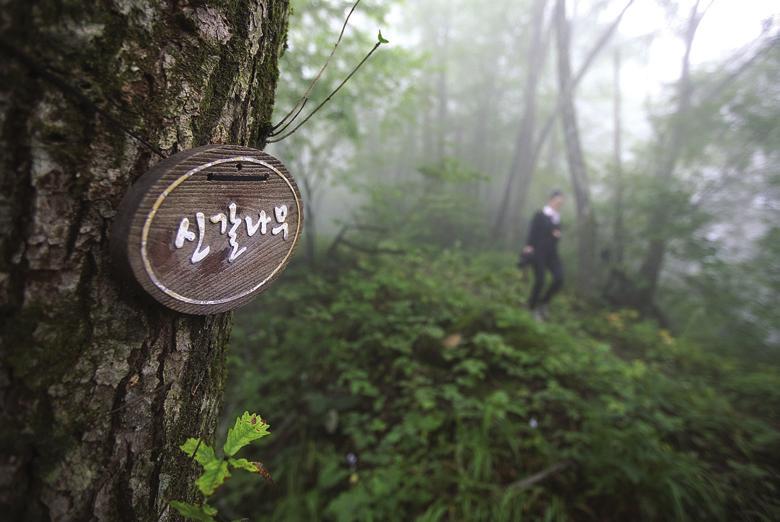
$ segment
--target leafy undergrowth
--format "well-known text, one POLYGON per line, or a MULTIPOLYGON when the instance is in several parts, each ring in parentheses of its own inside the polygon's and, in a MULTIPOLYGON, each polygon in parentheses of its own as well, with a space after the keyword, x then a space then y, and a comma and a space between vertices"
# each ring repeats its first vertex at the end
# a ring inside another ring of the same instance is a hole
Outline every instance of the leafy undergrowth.
POLYGON ((219 457, 211 446, 200 438, 189 438, 179 447, 185 454, 200 465, 203 471, 196 481, 196 485, 202 497, 202 502, 194 504, 178 500, 170 500, 170 505, 185 519, 200 522, 216 522, 218 514, 216 509, 208 504, 208 500, 231 476, 230 470, 241 470, 260 475, 269 480, 270 476, 261 462, 251 462, 244 458, 235 458, 236 453, 252 442, 268 435, 268 425, 258 415, 246 412, 236 419, 234 425, 228 431, 223 447, 224 457, 219 457))
POLYGON ((780 386, 780 376, 775 368, 751 368, 679 339, 628 312, 587 309, 564 296, 556 302, 551 323, 536 324, 522 305, 528 288, 505 256, 448 251, 434 255, 420 253, 358 260, 329 277, 298 269, 237 317, 231 356, 231 384, 226 411, 247 407, 262 412, 277 429, 253 449, 277 479, 276 486, 237 479, 219 500, 223 514, 251 514, 251 520, 419 520, 423 521, 622 520, 780 520, 780 386))

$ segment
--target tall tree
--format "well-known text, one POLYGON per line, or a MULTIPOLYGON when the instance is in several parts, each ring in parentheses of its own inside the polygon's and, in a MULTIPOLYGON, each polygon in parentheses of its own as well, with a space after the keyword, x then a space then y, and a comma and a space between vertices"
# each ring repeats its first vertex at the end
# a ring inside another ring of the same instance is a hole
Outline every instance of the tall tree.
MULTIPOLYGON (((693 88, 690 75, 690 56, 697 29, 706 10, 699 10, 700 2, 697 0, 691 9, 682 38, 685 48, 682 59, 680 77, 677 83, 677 105, 668 130, 662 137, 659 144, 660 158, 656 166, 655 176, 659 186, 666 186, 673 176, 686 138, 687 118, 691 107, 693 88)), ((667 247, 667 239, 663 233, 656 233, 651 235, 648 248, 640 268, 639 277, 638 294, 634 299, 639 307, 652 307, 667 247)), ((659 204, 654 207, 654 212, 649 221, 656 230, 663 231, 669 222, 670 210, 667 205, 659 204)))
POLYGON ((108 252, 109 232, 115 211, 128 186, 164 155, 210 142, 227 142, 262 147, 269 128, 278 71, 276 62, 285 41, 288 0, 201 1, 183 5, 157 0, 140 4, 112 0, 96 3, 46 0, 6 3, 0 15, 0 52, 3 58, 0 89, 0 186, 0 292, 1 298, 0 419, 6 431, 0 449, 2 515, 10 520, 164 520, 170 518, 169 499, 192 500, 197 469, 176 447, 190 436, 213 438, 224 380, 225 348, 231 322, 229 313, 199 318, 169 311, 113 274, 108 252))
POLYGON ((560 114, 567 160, 576 204, 576 232, 578 267, 577 272, 577 288, 584 295, 592 294, 595 271, 596 233, 596 224, 591 203, 590 185, 580 139, 576 109, 574 102, 570 55, 570 26, 566 16, 565 0, 557 0, 554 13, 555 19, 557 51, 558 79, 560 106, 560 114))
POLYGON ((623 206, 624 187, 622 157, 622 123, 621 110, 622 102, 620 77, 621 71, 621 56, 619 47, 615 47, 613 58, 613 158, 614 180, 614 194, 613 209, 614 213, 613 238, 613 263, 619 267, 623 261, 625 244, 623 206))
POLYGON ((516 140, 515 150, 497 215, 494 224, 494 234, 499 235, 506 230, 510 238, 516 236, 518 227, 505 225, 510 214, 509 209, 527 192, 535 164, 535 159, 532 154, 534 145, 538 87, 544 65, 545 51, 546 46, 543 37, 545 8, 548 0, 534 0, 531 12, 529 40, 526 62, 525 88, 523 94, 523 110, 516 140))

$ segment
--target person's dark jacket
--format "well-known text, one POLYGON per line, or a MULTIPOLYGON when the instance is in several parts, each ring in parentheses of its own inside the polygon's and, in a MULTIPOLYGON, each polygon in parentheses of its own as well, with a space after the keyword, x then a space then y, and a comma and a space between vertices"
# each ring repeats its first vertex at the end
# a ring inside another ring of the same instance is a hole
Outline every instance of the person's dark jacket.
POLYGON ((551 255, 557 253, 558 238, 554 234, 554 230, 560 230, 560 224, 555 225, 550 217, 541 210, 535 213, 530 226, 528 238, 525 244, 532 246, 534 250, 533 256, 539 258, 546 258, 551 255))

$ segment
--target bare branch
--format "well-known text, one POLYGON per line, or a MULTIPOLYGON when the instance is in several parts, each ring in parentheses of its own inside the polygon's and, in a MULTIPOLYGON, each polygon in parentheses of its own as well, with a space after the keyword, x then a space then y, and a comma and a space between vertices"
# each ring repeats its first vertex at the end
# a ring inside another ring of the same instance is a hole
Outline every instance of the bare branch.
MULTIPOLYGON (((629 0, 616 18, 612 23, 604 32, 588 54, 585 60, 579 68, 573 78, 568 87, 570 91, 574 91, 585 75, 595 60, 598 55, 603 49, 616 31, 624 15, 634 2, 634 0, 629 0)), ((535 164, 537 158, 555 122, 556 118, 562 107, 564 97, 559 96, 553 110, 548 117, 537 139, 534 147, 532 164, 535 164)))
POLYGON ((314 87, 319 80, 339 46, 348 23, 351 16, 361 0, 356 0, 346 17, 343 24, 337 40, 328 57, 317 74, 314 78, 305 92, 292 108, 272 129, 273 132, 278 130, 277 134, 283 132, 298 116, 302 111, 305 106, 314 87), (284 125, 281 129, 278 128, 284 125))
MULTIPOLYGON (((283 140, 293 134, 311 118, 315 114, 341 89, 372 55, 380 45, 384 42, 380 39, 358 64, 327 97, 300 122, 288 132, 277 138, 267 140, 268 143, 275 143, 283 140)), ((271 136, 275 136, 276 134, 272 132, 271 136)))

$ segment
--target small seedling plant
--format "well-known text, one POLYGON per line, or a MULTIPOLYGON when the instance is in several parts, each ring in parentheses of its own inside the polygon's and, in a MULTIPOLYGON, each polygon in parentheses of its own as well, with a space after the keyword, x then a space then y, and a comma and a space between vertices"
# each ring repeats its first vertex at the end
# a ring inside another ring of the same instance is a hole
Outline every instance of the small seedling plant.
POLYGON ((217 510, 208 504, 208 499, 231 475, 230 471, 237 469, 259 474, 267 480, 272 482, 271 476, 261 462, 251 461, 244 458, 235 458, 238 451, 252 442, 268 435, 269 426, 259 415, 244 412, 229 430, 223 448, 224 457, 218 457, 213 448, 199 438, 189 438, 179 447, 187 456, 194 460, 204 469, 195 483, 205 499, 200 505, 174 500, 169 504, 187 519, 200 522, 216 522, 217 510))

